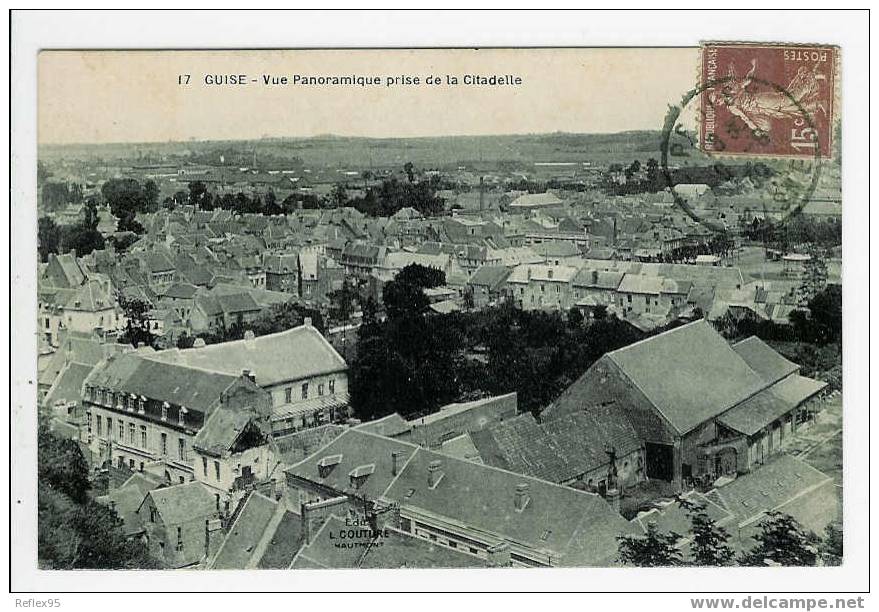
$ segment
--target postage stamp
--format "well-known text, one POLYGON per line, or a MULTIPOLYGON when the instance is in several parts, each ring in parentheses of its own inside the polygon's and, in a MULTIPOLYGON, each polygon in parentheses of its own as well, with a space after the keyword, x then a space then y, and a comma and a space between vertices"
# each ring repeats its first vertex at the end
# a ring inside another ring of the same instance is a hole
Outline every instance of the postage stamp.
POLYGON ((831 156, 834 124, 834 98, 838 49, 832 46, 812 46, 744 43, 705 43, 702 50, 701 65, 701 108, 700 145, 703 151, 710 154, 764 156, 795 158, 826 158, 831 156))

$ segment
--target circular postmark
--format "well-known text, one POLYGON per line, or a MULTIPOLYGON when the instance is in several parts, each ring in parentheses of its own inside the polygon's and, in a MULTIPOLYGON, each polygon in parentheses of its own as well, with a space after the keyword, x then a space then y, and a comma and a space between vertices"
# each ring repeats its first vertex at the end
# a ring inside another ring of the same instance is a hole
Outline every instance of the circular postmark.
POLYGON ((707 81, 685 93, 678 105, 670 106, 665 118, 660 141, 660 170, 676 205, 692 219, 715 233, 728 234, 731 229, 722 219, 711 218, 698 212, 691 197, 681 186, 696 183, 706 184, 713 190, 723 185, 732 184, 731 192, 723 196, 733 205, 760 214, 777 231, 799 214, 812 197, 819 183, 824 162, 814 119, 796 96, 779 84, 751 76, 749 86, 771 92, 796 112, 790 123, 803 134, 809 135, 811 155, 794 157, 772 154, 772 132, 751 124, 729 112, 718 122, 718 110, 730 107, 737 83, 732 75, 707 81), (681 120, 687 112, 695 112, 697 124, 696 135, 681 120), (713 125, 710 137, 700 145, 702 123, 711 120, 713 125))

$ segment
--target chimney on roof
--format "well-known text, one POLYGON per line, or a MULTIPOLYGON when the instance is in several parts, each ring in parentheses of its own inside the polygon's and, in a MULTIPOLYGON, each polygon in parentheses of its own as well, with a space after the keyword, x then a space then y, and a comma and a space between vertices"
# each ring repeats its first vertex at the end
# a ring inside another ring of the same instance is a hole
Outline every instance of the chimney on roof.
POLYGON ((398 475, 399 471, 399 463, 400 457, 403 453, 400 451, 394 451, 391 453, 392 469, 392 475, 394 476, 398 475))
POLYGON ((442 460, 434 460, 429 463, 428 470, 428 484, 429 488, 434 489, 440 482, 444 475, 442 468, 442 460))
POLYGON ((527 483, 519 483, 516 487, 514 502, 516 511, 521 512, 525 509, 530 502, 530 485, 527 483))
POLYGON ((206 346, 206 343, 204 339, 205 338, 199 337, 197 338, 196 338, 192 346, 194 348, 202 348, 206 346))
POLYGON ((246 378, 251 381, 255 383, 255 374, 251 369, 245 368, 243 369, 242 370, 242 377, 246 378))
MULTIPOLYGON (((205 555, 207 559, 213 558, 219 550, 223 540, 222 522, 219 518, 205 519, 205 555)), ((219 498, 216 503, 219 507, 219 498)))
POLYGON ((511 565, 510 550, 509 544, 505 542, 501 542, 493 546, 492 546, 487 549, 488 560, 491 567, 506 567, 511 565))

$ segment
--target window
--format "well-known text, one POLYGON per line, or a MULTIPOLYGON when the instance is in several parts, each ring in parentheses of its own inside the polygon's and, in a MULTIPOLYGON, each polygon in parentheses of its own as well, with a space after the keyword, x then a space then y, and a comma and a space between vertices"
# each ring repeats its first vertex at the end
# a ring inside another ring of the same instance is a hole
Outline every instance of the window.
POLYGON ((633 295, 629 294, 625 297, 627 297, 627 301, 628 303, 632 303, 632 296, 633 295))
POLYGON ((203 474, 206 478, 208 474, 208 461, 206 457, 202 457, 203 470, 203 474))
POLYGON ((178 416, 178 422, 179 426, 184 426, 185 422, 185 415, 187 411, 185 407, 181 406, 179 409, 178 416))
POLYGON ((124 423, 120 418, 118 426, 118 436, 120 441, 124 441, 124 423))
POLYGON ((133 423, 129 423, 129 443, 133 445, 135 444, 136 428, 135 424, 133 423))
POLYGON ((335 379, 330 379, 328 383, 328 389, 330 394, 334 394, 335 392, 335 379))
POLYGON ((285 402, 287 403, 291 403, 292 401, 292 389, 293 388, 289 387, 284 389, 285 397, 285 402))
POLYGON ((147 432, 146 425, 141 425, 140 427, 141 441, 141 447, 145 449, 147 448, 147 432))
POLYGON ((92 417, 90 412, 86 412, 87 422, 87 430, 90 435, 92 431, 92 417))
POLYGON ((301 389, 301 399, 308 399, 308 383, 303 383, 301 389))
POLYGON ((186 457, 185 438, 178 438, 178 459, 185 462, 186 457))
POLYGON ((164 402, 161 409, 161 420, 166 422, 167 418, 167 413, 169 405, 168 402, 164 402))
POLYGON ((102 421, 102 419, 100 415, 96 415, 95 421, 96 427, 96 435, 101 436, 103 432, 102 421))
POLYGON ((158 514, 156 508, 152 506, 150 506, 150 522, 154 523, 156 522, 157 514, 158 514))
POLYGON ((145 410, 145 398, 141 397, 138 401, 138 411, 140 414, 144 414, 145 410))
POLYGON ((178 551, 182 551, 184 547, 183 543, 182 534, 182 528, 178 526, 177 529, 177 539, 176 550, 178 551))
POLYGON ((129 459, 129 469, 133 471, 134 471, 135 467, 135 461, 132 457, 132 459, 129 459))
POLYGON ((112 427, 113 423, 112 418, 108 417, 106 418, 106 422, 107 434, 109 439, 113 439, 113 429, 112 427))
POLYGON ((160 437, 161 443, 161 454, 164 456, 168 455, 167 454, 167 434, 163 432, 160 437))
POLYGON ((318 394, 319 396, 323 396, 324 394, 324 387, 323 383, 322 383, 318 385, 318 394))
POLYGON ((220 463, 217 461, 213 461, 214 465, 215 477, 218 482, 220 479, 220 463))
POLYGON ((45 320, 44 324, 46 329, 49 329, 50 327, 50 320, 49 318, 45 318, 45 320))

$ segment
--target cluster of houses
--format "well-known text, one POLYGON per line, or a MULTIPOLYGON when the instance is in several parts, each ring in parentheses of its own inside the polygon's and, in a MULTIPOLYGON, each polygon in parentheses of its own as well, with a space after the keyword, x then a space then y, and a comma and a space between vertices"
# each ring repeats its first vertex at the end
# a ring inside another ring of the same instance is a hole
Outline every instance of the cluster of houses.
POLYGON ((445 406, 435 413, 409 421, 397 414, 361 424, 348 412, 348 365, 316 329, 308 324, 281 333, 189 349, 115 348, 111 350, 80 348, 86 374, 73 407, 78 423, 56 413, 56 434, 76 439, 109 489, 98 499, 115 510, 128 537, 140 539, 166 568, 293 568, 557 566, 604 566, 615 563, 618 535, 642 533, 650 521, 682 520, 673 504, 655 503, 646 508, 625 508, 630 491, 661 484, 666 494, 679 493, 700 501, 723 518, 737 546, 746 547, 764 512, 781 508, 818 532, 838 516, 837 495, 832 479, 783 451, 821 407, 826 384, 800 375, 798 368, 755 337, 730 345, 703 319, 606 354, 538 415, 520 412, 515 393, 445 406))
MULTIPOLYGON (((389 217, 367 217, 350 206, 265 217, 183 206, 137 216, 146 231, 122 254, 109 245, 86 256, 53 253, 39 269, 38 403, 57 435, 78 441, 96 474, 109 484, 99 500, 115 510, 128 537, 139 539, 166 568, 305 568, 563 566, 603 566, 616 562, 618 535, 642 533, 649 521, 679 522, 675 504, 626 509, 628 492, 659 481, 664 491, 699 498, 744 547, 764 512, 781 508, 818 532, 838 515, 836 494, 831 479, 783 450, 820 408, 826 384, 801 375, 797 366, 754 337, 730 346, 708 322, 733 311, 782 322, 798 303, 794 280, 750 281, 721 253, 672 262, 684 247, 708 244, 709 232, 674 209, 670 194, 652 194, 649 202, 623 197, 594 202, 555 193, 487 192, 441 193, 457 205, 449 215, 429 218, 408 207, 389 217), (351 417, 347 364, 333 334, 356 328, 356 317, 321 332, 311 322, 277 333, 208 345, 198 336, 252 323, 279 304, 295 303, 327 313, 335 292, 349 285, 381 302, 382 286, 412 263, 443 271, 446 284, 426 291, 432 310, 441 313, 511 302, 524 309, 612 313, 645 331, 678 319, 694 321, 605 355, 539 414, 520 412, 515 393, 451 405, 410 422, 396 413, 364 424, 351 417), (160 349, 117 342, 127 323, 121 301, 141 300, 160 349), (196 338, 191 348, 176 348, 183 334, 196 338)), ((211 181, 209 175, 148 166, 141 171, 181 181, 211 181)), ((274 174, 259 185, 277 189, 292 179, 274 174)))

